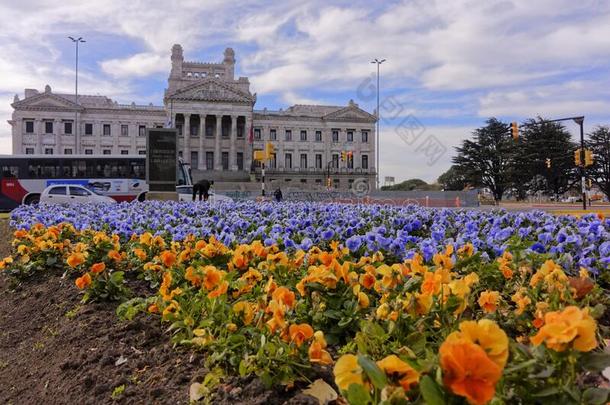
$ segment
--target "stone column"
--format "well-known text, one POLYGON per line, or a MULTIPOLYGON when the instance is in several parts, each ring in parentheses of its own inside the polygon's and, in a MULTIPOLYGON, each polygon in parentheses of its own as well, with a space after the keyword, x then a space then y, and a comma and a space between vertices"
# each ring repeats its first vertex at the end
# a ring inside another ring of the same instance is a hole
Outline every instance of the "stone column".
POLYGON ((249 173, 251 169, 252 161, 252 146, 249 142, 251 125, 252 125, 251 116, 247 115, 245 116, 244 141, 244 146, 243 150, 244 156, 244 171, 249 173))
POLYGON ((44 128, 43 127, 43 121, 40 119, 36 119, 34 122, 35 125, 34 132, 36 139, 36 146, 35 153, 38 154, 42 154, 42 140, 44 128))
POLYGON ((183 150, 182 157, 183 161, 190 164, 190 114, 184 114, 183 137, 183 145, 182 152, 183 150))
POLYGON ((54 128, 55 146, 55 150, 54 154, 63 154, 62 143, 62 137, 63 129, 61 123, 62 123, 61 119, 54 119, 54 128))
POLYGON ((233 171, 237 171, 236 154, 237 130, 237 116, 233 115, 231 117, 230 147, 229 158, 229 170, 233 171))
POLYGON ((215 166, 214 164, 215 170, 222 170, 221 150, 220 146, 221 142, 222 130, 222 115, 216 115, 216 124, 215 145, 214 158, 215 166))
POLYGON ((23 118, 16 118, 15 121, 15 125, 13 128, 13 139, 14 141, 12 146, 13 154, 25 154, 24 139, 24 123, 23 118))
POLYGON ((206 125, 206 114, 200 114, 200 129, 199 140, 198 153, 199 157, 198 168, 200 170, 205 170, 205 166, 204 145, 204 141, 206 125))

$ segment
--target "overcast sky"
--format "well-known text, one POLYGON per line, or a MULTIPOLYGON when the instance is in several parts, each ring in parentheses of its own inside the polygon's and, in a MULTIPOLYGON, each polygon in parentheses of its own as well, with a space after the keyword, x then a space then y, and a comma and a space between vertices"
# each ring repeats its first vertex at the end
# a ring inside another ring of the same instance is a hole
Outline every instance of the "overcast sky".
MULTIPOLYGON (((382 128, 381 133, 381 175, 403 179, 417 177, 432 181, 450 166, 453 147, 491 116, 509 121, 538 116, 552 118, 585 114, 586 131, 599 124, 610 124, 610 2, 599 0, 543 0, 471 1, 467 0, 366 1, 246 1, 238 2, 197 0, 185 1, 64 0, 58 1, 0 0, 0 88, 0 153, 10 153, 10 105, 16 93, 23 97, 24 87, 42 90, 47 83, 57 92, 74 92, 74 48, 67 35, 83 36, 87 41, 80 49, 79 94, 103 94, 123 103, 161 103, 170 67, 169 51, 174 43, 182 44, 186 60, 221 62, 224 48, 233 47, 237 57, 236 76, 249 76, 252 91, 259 93, 256 108, 284 108, 295 103, 346 105, 351 98, 370 113, 375 107, 372 58, 387 58, 381 69, 382 128)), ((569 123, 568 127, 576 137, 577 126, 569 123)))

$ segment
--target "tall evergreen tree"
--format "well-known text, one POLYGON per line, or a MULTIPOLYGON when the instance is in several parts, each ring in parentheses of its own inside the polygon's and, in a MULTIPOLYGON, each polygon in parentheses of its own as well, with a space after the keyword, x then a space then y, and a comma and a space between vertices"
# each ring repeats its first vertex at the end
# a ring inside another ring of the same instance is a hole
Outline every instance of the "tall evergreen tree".
POLYGON ((570 134, 562 124, 557 122, 548 122, 539 117, 538 120, 531 119, 524 124, 521 129, 523 146, 519 154, 519 161, 525 162, 524 169, 531 180, 540 175, 545 181, 530 181, 530 192, 543 191, 550 195, 559 195, 564 193, 578 182, 578 171, 574 161, 574 150, 578 147, 572 140, 570 134))
POLYGON ((594 164, 587 168, 588 177, 597 185, 606 196, 610 199, 610 128, 607 126, 600 126, 588 135, 588 139, 586 143, 587 147, 593 151, 594 157, 594 164))
POLYGON ((463 173, 461 173, 457 165, 452 165, 449 169, 438 177, 437 183, 441 185, 445 191, 459 191, 463 190, 467 186, 467 182, 466 178, 463 173))
POLYGON ((461 147, 456 147, 457 154, 452 161, 465 176, 468 182, 474 185, 488 188, 496 201, 500 201, 510 184, 509 170, 514 153, 515 143, 509 130, 509 125, 491 117, 486 122, 486 126, 476 129, 473 133, 473 140, 464 140, 461 147))

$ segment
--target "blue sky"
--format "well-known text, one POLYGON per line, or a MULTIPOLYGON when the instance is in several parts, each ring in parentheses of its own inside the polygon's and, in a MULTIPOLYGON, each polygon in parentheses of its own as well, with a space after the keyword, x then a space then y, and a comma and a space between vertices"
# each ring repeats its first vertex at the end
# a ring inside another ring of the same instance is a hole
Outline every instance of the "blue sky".
MULTIPOLYGON (((417 177, 431 181, 449 167, 453 148, 491 115, 509 121, 538 116, 553 118, 585 114, 586 131, 610 121, 610 3, 600 0, 500 0, 478 1, 467 0, 361 1, 249 1, 239 2, 188 0, 182 1, 25 1, 0 0, 0 12, 4 22, 0 27, 0 139, 0 153, 10 152, 10 104, 15 94, 23 95, 24 88, 42 89, 49 83, 54 91, 73 92, 74 48, 67 35, 79 35, 87 39, 80 52, 80 94, 104 94, 122 103, 161 103, 169 69, 169 52, 175 42, 183 45, 186 60, 221 61, 225 46, 236 50, 237 75, 249 76, 252 91, 258 94, 257 108, 283 108, 296 103, 346 105, 350 99, 372 113, 376 101, 365 92, 375 68, 370 62, 374 57, 388 59, 382 66, 381 175, 403 179, 417 177)), ((576 125, 567 125, 576 137, 576 125)))

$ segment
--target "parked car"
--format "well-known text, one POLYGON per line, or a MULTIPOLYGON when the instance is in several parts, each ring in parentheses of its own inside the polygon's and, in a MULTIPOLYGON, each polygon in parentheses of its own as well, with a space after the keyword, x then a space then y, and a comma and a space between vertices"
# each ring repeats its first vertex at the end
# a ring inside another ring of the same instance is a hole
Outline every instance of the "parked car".
POLYGON ((94 203, 113 203, 117 202, 113 198, 95 193, 95 192, 80 185, 66 184, 54 184, 44 189, 40 196, 40 202, 43 203, 94 203))

